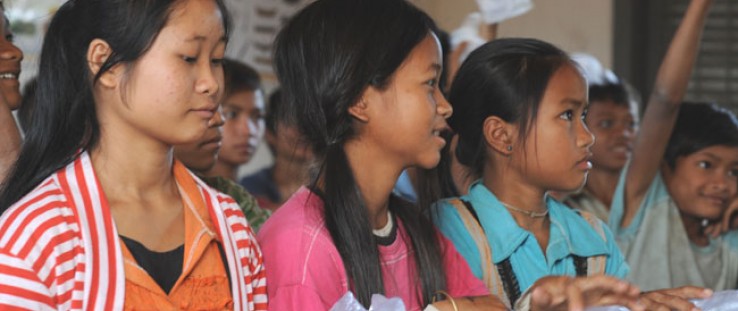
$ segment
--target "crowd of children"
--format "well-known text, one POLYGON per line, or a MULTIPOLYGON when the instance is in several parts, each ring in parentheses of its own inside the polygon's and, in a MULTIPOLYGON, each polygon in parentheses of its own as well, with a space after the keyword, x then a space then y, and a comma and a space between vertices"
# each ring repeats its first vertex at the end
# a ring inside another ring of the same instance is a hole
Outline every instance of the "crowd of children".
MULTIPOLYGON (((637 91, 589 56, 571 55, 549 43, 537 39, 509 38, 490 40, 458 59, 467 44, 450 53, 444 34, 427 14, 406 0, 315 0, 287 21, 275 40, 274 67, 281 87, 266 100, 257 71, 238 61, 224 58, 232 23, 223 0, 69 0, 55 13, 44 40, 38 74, 21 97, 17 77, 23 53, 13 44, 7 18, 0 31, 0 177, 0 308, 42 310, 224 309, 243 310, 328 310, 347 298, 368 309, 377 294, 398 298, 406 310, 582 310, 587 307, 617 305, 633 310, 694 310, 696 301, 738 287, 738 232, 731 227, 738 205, 738 120, 732 112, 712 103, 683 102, 712 0, 691 0, 663 60, 641 119, 637 91), (264 136, 274 157, 274 165, 238 181, 237 167, 249 161, 264 136), (23 137, 11 114, 17 109, 23 137)), ((530 9, 529 1, 509 1, 521 8, 530 9)))

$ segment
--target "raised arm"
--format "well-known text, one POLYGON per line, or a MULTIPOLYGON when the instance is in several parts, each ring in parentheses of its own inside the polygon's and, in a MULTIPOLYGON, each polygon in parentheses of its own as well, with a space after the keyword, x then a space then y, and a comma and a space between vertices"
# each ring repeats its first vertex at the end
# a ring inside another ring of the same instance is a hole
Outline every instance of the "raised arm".
POLYGON ((692 0, 674 36, 658 71, 654 87, 647 104, 639 134, 636 140, 632 158, 626 174, 624 215, 621 224, 622 228, 628 226, 636 214, 645 195, 653 179, 658 172, 667 144, 676 120, 698 52, 700 38, 712 0, 692 0))

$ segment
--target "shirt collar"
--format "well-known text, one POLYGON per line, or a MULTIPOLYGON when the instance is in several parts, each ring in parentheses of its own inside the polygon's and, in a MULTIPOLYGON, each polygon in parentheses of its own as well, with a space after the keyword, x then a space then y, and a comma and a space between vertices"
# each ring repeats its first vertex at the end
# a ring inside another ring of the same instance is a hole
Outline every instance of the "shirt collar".
MULTIPOLYGON (((470 202, 477 214, 487 237, 488 242, 493 250, 493 262, 497 264, 510 256, 528 239, 536 239, 532 234, 519 226, 510 213, 500 202, 492 192, 479 180, 472 185, 468 194, 461 198, 470 202)), ((604 240, 585 219, 566 206, 552 198, 548 197, 546 201, 551 221, 551 231, 546 255, 549 262, 553 263, 557 260, 562 259, 572 254, 584 257, 589 257, 598 255, 609 254, 604 240), (577 238, 572 240, 570 233, 576 234, 577 238)))

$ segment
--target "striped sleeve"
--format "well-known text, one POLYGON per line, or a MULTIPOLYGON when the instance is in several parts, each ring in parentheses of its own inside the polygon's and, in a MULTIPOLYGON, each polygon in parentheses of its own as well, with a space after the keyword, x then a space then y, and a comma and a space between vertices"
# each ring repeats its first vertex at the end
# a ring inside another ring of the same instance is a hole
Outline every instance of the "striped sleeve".
POLYGON ((267 299, 266 276, 264 268, 262 254, 252 230, 236 202, 230 197, 223 195, 218 195, 218 200, 223 209, 226 220, 235 240, 238 250, 237 250, 244 277, 244 283, 246 288, 249 310, 267 310, 267 299))
POLYGON ((56 310, 56 304, 48 287, 39 278, 31 267, 32 265, 26 261, 9 254, 4 250, 0 250, 0 309, 56 310))
POLYGON ((84 269, 84 258, 76 218, 72 209, 66 206, 65 197, 51 177, 15 204, 0 217, 0 309, 15 309, 19 308, 35 310, 58 309, 78 309, 82 302, 81 285, 77 280, 84 269))

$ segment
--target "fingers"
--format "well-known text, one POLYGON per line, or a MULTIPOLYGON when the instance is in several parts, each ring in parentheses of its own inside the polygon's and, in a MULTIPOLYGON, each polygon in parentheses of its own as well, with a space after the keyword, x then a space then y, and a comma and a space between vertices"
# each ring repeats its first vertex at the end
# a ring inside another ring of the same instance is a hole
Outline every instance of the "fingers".
POLYGON ((715 238, 721 234, 723 233, 725 225, 726 225, 725 219, 724 217, 720 224, 712 224, 708 226, 704 229, 705 234, 713 238, 715 238))
POLYGON ((671 295, 679 297, 685 299, 701 299, 708 298, 713 295, 713 291, 707 288, 700 287, 694 286, 685 286, 677 288, 668 289, 657 291, 662 292, 671 295))
POLYGON ((531 311, 538 310, 545 310, 550 309, 553 305, 552 296, 545 288, 539 287, 534 288, 531 294, 531 311))
POLYGON ((636 296, 639 294, 639 290, 634 286, 629 283, 613 277, 604 275, 596 275, 594 276, 576 278, 574 282, 585 292, 597 290, 603 290, 618 293, 625 293, 632 292, 632 295, 636 296))
POLYGON ((690 299, 702 299, 710 297, 712 294, 712 290, 704 288, 692 286, 686 286, 678 288, 660 290, 644 293, 641 297, 641 302, 645 305, 648 310, 673 310, 684 311, 699 310, 696 306, 687 300, 690 299))
POLYGON ((574 283, 570 283, 566 288, 565 294, 567 298, 568 304, 568 311, 583 311, 585 306, 583 294, 581 288, 574 283))

